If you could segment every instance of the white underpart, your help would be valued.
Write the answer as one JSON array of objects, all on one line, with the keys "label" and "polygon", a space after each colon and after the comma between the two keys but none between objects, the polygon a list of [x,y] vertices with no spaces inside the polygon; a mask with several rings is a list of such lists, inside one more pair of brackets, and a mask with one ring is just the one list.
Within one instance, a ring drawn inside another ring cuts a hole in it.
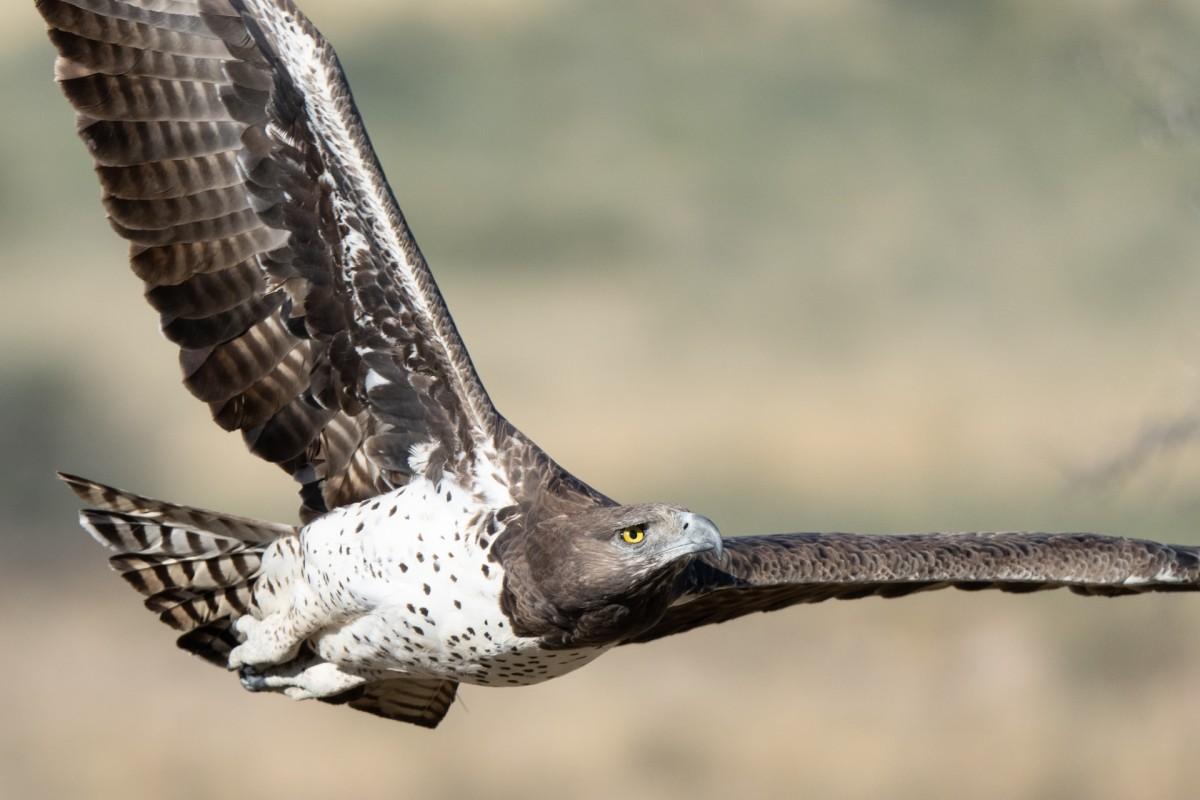
[{"label": "white underpart", "polygon": [[451,479],[434,482],[417,477],[405,487],[358,504],[337,509],[300,530],[299,548],[273,547],[264,558],[263,576],[277,580],[290,575],[286,591],[259,599],[266,621],[244,626],[252,634],[272,635],[273,622],[295,607],[316,621],[305,635],[321,659],[349,673],[383,670],[423,678],[444,678],[493,686],[524,685],[544,681],[585,665],[603,652],[600,648],[560,652],[542,650],[536,638],[516,635],[500,606],[504,568],[488,556],[499,534],[487,507]]},{"label": "white underpart", "polygon": [[[375,175],[372,155],[365,151],[366,141],[356,142],[353,133],[358,126],[353,116],[348,92],[344,91],[332,48],[308,35],[291,12],[267,0],[247,0],[246,7],[275,45],[278,55],[290,76],[305,96],[309,122],[326,156],[353,187],[355,198],[344,198],[335,192],[334,204],[355,202],[354,214],[370,227],[371,238],[383,248],[375,253],[393,266],[407,297],[414,305],[413,311],[427,322],[431,342],[438,350],[455,394],[461,400],[471,428],[484,440],[492,434],[490,409],[480,407],[480,399],[467,389],[460,370],[454,367],[450,343],[456,337],[442,316],[433,312],[435,304],[417,279],[415,265],[408,260],[402,242],[402,235],[396,225],[397,213],[389,190]],[[361,241],[347,242],[350,247],[370,247],[370,243],[356,234]],[[345,261],[344,265],[349,269],[354,261]],[[356,304],[355,315],[362,311]]]}]

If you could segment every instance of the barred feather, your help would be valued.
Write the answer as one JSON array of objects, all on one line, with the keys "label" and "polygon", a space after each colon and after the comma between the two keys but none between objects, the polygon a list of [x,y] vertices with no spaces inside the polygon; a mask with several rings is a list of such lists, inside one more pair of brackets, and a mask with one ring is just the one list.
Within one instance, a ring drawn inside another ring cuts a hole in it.
[{"label": "barred feather", "polygon": [[209,556],[232,552],[242,546],[240,542],[223,536],[202,534],[190,528],[174,527],[162,523],[155,519],[148,519],[132,515],[94,509],[86,509],[80,512],[80,523],[99,543],[119,553],[134,553],[147,556]]},{"label": "barred feather", "polygon": [[142,594],[149,596],[171,589],[184,588],[192,591],[236,587],[252,580],[261,566],[261,553],[244,547],[221,555],[206,555],[186,557],[136,553],[123,553],[110,558],[109,563],[126,581]]},{"label": "barred feather", "polygon": [[[55,75],[78,116],[78,132],[94,158],[112,228],[130,243],[130,262],[169,339],[179,345],[185,383],[227,430],[240,430],[251,451],[283,468],[301,482],[305,521],[340,504],[361,500],[409,480],[411,445],[426,442],[440,453],[424,461],[427,469],[455,469],[465,485],[474,477],[472,456],[479,439],[493,449],[502,435],[514,458],[554,469],[553,463],[500,419],[490,404],[418,249],[393,199],[363,130],[333,51],[289,0],[36,0],[58,54]],[[364,351],[392,386],[367,393]],[[501,480],[509,466],[496,465]]]},{"label": "barred feather", "polygon": [[448,711],[456,696],[458,684],[451,680],[427,680],[406,678],[372,682],[331,698],[324,698],[325,703],[344,704],[356,709],[389,719],[404,721],[428,728],[435,728]]},{"label": "barred feather", "polygon": [[[145,497],[73,475],[59,472],[58,476],[80,499],[94,507],[83,512],[91,520],[100,515],[108,515],[114,524],[130,517],[206,535],[210,540],[216,538],[254,544],[268,544],[280,536],[291,535],[296,531],[294,526],[255,520],[234,515],[177,505]],[[125,549],[132,552],[152,552],[122,545],[113,549]],[[110,546],[101,538],[97,539],[106,546]]]},{"label": "barred feather", "polygon": [[177,639],[177,646],[221,668],[227,665],[229,653],[240,643],[231,628],[231,622],[227,617],[189,631]]},{"label": "barred feather", "polygon": [[[160,620],[179,631],[193,631],[218,623],[225,624],[231,616],[252,612],[255,607],[253,591],[266,547],[281,536],[295,535],[295,527],[263,522],[156,501],[75,476],[59,475],[80,498],[96,507],[84,509],[80,515],[81,525],[101,544],[115,553],[108,561],[121,577],[146,598],[145,606],[159,615]],[[208,638],[198,635],[179,645],[195,652]],[[199,653],[211,661],[216,658],[215,652]],[[214,633],[214,642],[222,637]]]}]

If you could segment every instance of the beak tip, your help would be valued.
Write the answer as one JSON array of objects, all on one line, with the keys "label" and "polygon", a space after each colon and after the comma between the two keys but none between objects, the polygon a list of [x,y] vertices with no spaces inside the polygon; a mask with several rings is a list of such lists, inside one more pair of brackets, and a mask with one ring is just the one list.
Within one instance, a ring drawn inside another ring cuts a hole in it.
[{"label": "beak tip", "polygon": [[724,555],[724,542],[717,526],[709,518],[693,514],[690,522],[694,526],[692,534],[692,540],[695,544],[696,552],[712,553],[718,560]]}]

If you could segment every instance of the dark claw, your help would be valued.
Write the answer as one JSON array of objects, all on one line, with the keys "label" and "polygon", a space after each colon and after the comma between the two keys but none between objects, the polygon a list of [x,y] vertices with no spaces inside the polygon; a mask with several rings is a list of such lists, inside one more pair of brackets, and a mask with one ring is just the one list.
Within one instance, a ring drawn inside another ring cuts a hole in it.
[{"label": "dark claw", "polygon": [[253,692],[266,691],[268,688],[265,677],[252,668],[247,666],[242,666],[238,671],[241,684],[246,690]]}]

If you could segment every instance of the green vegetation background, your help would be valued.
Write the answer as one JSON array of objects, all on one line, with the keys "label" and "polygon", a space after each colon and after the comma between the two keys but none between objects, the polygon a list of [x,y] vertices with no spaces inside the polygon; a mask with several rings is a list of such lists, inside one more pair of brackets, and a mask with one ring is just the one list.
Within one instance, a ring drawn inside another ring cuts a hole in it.
[{"label": "green vegetation background", "polygon": [[[529,0],[441,3],[309,0],[302,3],[339,49],[382,160],[498,407],[567,466],[620,499],[678,501],[715,518],[727,534],[799,530],[1095,530],[1200,544],[1200,225],[1200,8],[1188,1],[855,0],[611,3]],[[11,2],[0,13],[0,299],[0,536],[7,705],[0,731],[0,795],[15,797],[395,796],[438,797],[805,795],[819,797],[1194,797],[1200,694],[1200,599],[1178,595],[1114,601],[947,593],[796,609],[615,653],[563,681],[509,692],[472,690],[433,735],[340,710],[244,695],[232,678],[172,650],[171,637],[105,569],[100,551],[74,525],[75,502],[50,477],[60,467],[172,500],[291,520],[295,491],[285,476],[251,458],[179,386],[174,360],[107,224],[69,110],[50,81],[52,55],[31,4]]]}]

